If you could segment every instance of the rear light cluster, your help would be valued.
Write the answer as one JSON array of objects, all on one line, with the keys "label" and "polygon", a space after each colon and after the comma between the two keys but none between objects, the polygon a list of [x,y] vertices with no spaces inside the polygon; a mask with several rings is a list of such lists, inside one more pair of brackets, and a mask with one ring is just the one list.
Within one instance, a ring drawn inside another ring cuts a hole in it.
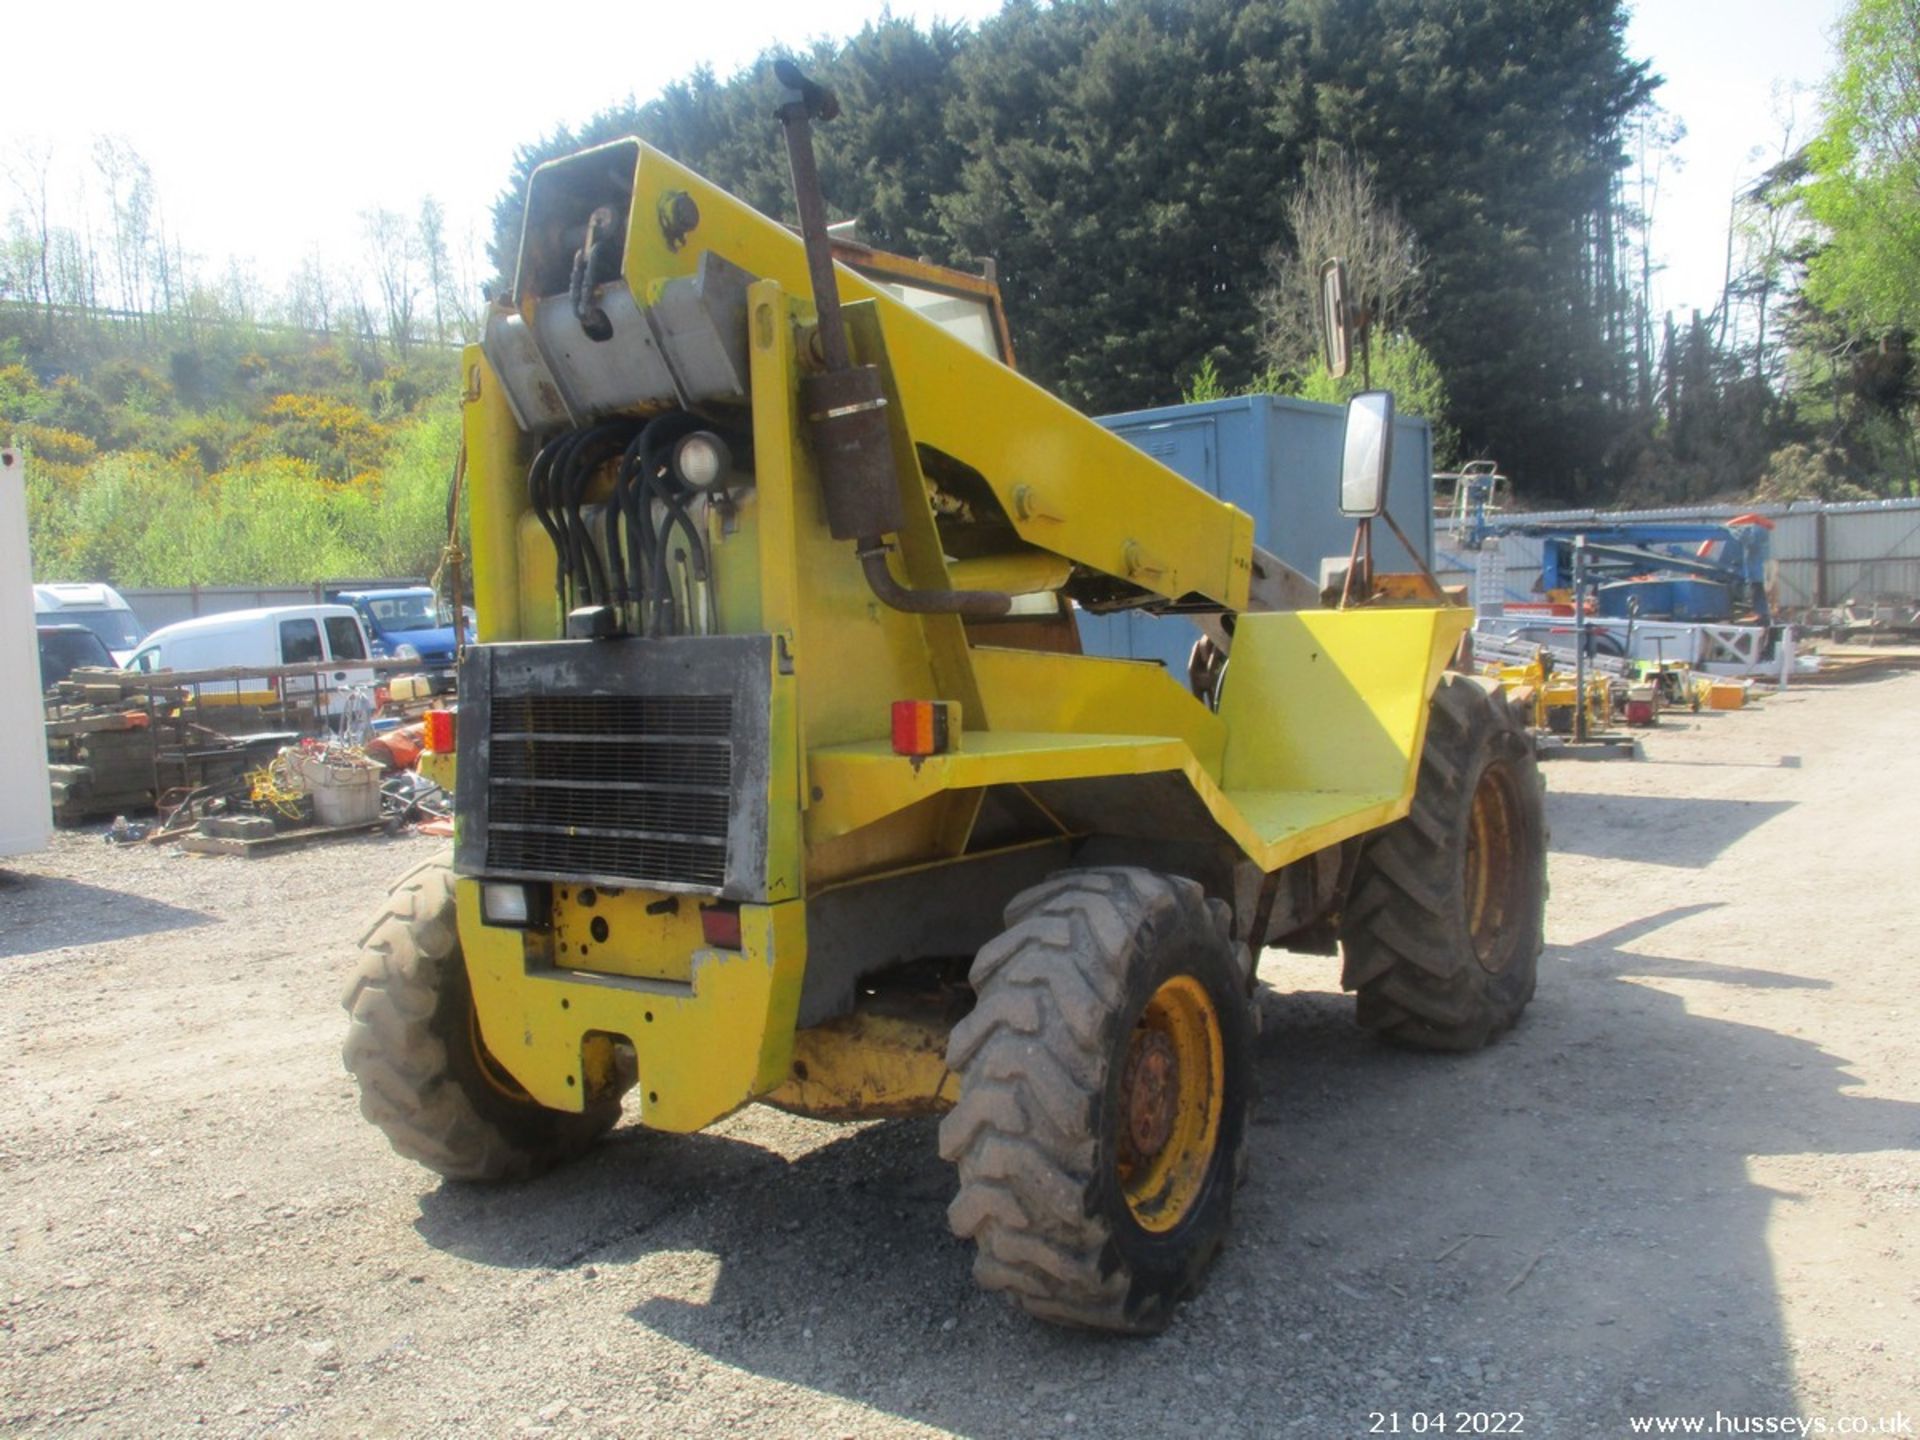
[{"label": "rear light cluster", "polygon": [[891,743],[894,753],[905,756],[927,756],[944,753],[951,748],[953,724],[950,718],[951,702],[901,700],[893,702],[891,713]]},{"label": "rear light cluster", "polygon": [[455,714],[446,710],[428,710],[422,718],[423,728],[423,750],[428,754],[451,755],[455,750]]},{"label": "rear light cluster", "polygon": [[702,932],[705,943],[712,948],[738,951],[743,949],[740,912],[737,904],[722,904],[703,907],[701,911]]}]

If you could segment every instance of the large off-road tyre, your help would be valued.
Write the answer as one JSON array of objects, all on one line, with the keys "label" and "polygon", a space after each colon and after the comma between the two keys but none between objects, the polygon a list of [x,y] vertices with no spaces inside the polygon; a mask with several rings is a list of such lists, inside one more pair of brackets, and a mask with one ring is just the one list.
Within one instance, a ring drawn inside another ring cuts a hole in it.
[{"label": "large off-road tyre", "polygon": [[1246,951],[1232,940],[1228,909],[1191,881],[1133,867],[1064,872],[1016,897],[1004,913],[1009,928],[980,951],[969,972],[978,1003],[951,1034],[946,1063],[961,1077],[960,1099],[940,1126],[940,1153],[959,1167],[960,1191],[948,1210],[952,1229],[976,1245],[974,1276],[985,1288],[1006,1291],[1029,1313],[1051,1321],[1112,1331],[1152,1333],[1164,1328],[1181,1300],[1196,1290],[1226,1234],[1253,1091],[1253,1024]]},{"label": "large off-road tyre", "polygon": [[1340,919],[1344,987],[1358,992],[1357,1020],[1390,1040],[1422,1049],[1469,1052],[1488,1043],[1513,1025],[1533,995],[1543,930],[1546,889],[1546,830],[1542,781],[1531,741],[1511,707],[1485,681],[1449,672],[1433,697],[1411,814],[1366,840]]},{"label": "large off-road tyre", "polygon": [[341,1058],[358,1083],[362,1114],[384,1131],[396,1152],[451,1179],[497,1181],[529,1177],[577,1155],[609,1128],[620,1114],[618,1097],[603,1100],[582,1114],[554,1111],[535,1102],[484,1049],[457,934],[453,872],[445,857],[422,864],[397,883],[362,941],[361,962],[342,999],[351,1019]]}]

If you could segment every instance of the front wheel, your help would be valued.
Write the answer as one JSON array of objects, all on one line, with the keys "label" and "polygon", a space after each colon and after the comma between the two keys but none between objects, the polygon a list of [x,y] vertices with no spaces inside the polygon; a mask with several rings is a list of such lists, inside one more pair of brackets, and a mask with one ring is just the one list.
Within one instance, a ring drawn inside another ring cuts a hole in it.
[{"label": "front wheel", "polygon": [[618,1096],[600,1099],[583,1114],[554,1111],[536,1103],[488,1051],[482,1039],[458,937],[453,872],[444,858],[417,867],[395,886],[362,943],[362,960],[342,1000],[351,1020],[341,1058],[358,1083],[362,1114],[386,1134],[395,1152],[451,1179],[480,1181],[517,1179],[537,1174],[581,1153],[619,1118]]},{"label": "front wheel", "polygon": [[1466,1052],[1483,1046],[1513,1025],[1533,995],[1543,936],[1546,883],[1546,830],[1542,782],[1531,742],[1511,709],[1494,690],[1472,676],[1445,674],[1433,697],[1411,814],[1370,837],[1364,845],[1340,923],[1344,987],[1358,992],[1357,1019],[1387,1038],[1417,1048]]},{"label": "front wheel", "polygon": [[1030,1314],[1059,1323],[1144,1334],[1165,1328],[1179,1302],[1195,1290],[1226,1235],[1253,1090],[1253,1031],[1244,952],[1233,942],[1227,911],[1191,881],[1138,868],[1068,871],[1016,897],[1005,913],[1009,928],[981,951],[969,972],[978,1004],[950,1036],[947,1064],[962,1077],[959,1102],[940,1126],[940,1152],[959,1167],[960,1189],[948,1212],[955,1233],[976,1243],[975,1277],[985,1288],[1006,1291]]}]

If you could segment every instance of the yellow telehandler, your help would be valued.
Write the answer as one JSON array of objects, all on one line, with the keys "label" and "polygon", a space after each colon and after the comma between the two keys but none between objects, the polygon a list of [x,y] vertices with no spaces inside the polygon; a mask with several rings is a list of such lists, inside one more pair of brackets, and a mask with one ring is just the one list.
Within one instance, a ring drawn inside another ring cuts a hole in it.
[{"label": "yellow telehandler", "polygon": [[[479,639],[460,659],[457,713],[431,717],[428,760],[455,783],[453,854],[403,878],[365,939],[344,1051],[365,1111],[400,1153],[461,1181],[521,1178],[579,1153],[626,1113],[658,1131],[694,1132],[755,1101],[835,1119],[940,1113],[939,1150],[958,1169],[951,1227],[975,1245],[975,1277],[1044,1319],[1119,1332],[1155,1332],[1198,1282],[1227,1232],[1254,1091],[1255,957],[1268,944],[1341,951],[1361,1024],[1414,1047],[1471,1050],[1513,1024],[1533,992],[1545,890],[1541,786],[1527,735],[1481,681],[1443,671],[1469,620],[1434,589],[1373,583],[1360,545],[1340,609],[1255,544],[1252,523],[1014,372],[990,284],[840,246],[837,264],[813,163],[811,126],[837,109],[831,93],[784,65],[782,110],[802,226],[797,236],[635,139],[543,164],[530,179],[515,283],[464,357],[464,458]],[[1074,607],[1189,615],[1204,638],[1191,673],[1080,654]],[[1349,410],[1341,504],[1365,524],[1382,510],[1392,400],[1373,393]]]}]

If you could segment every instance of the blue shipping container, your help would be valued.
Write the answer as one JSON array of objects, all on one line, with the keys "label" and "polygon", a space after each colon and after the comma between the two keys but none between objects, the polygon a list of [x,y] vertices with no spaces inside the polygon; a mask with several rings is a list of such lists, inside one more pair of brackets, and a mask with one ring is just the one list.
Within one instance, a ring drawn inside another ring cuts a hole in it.
[{"label": "blue shipping container", "polygon": [[[1098,421],[1171,469],[1254,517],[1257,543],[1317,582],[1323,559],[1338,557],[1343,567],[1351,547],[1355,523],[1339,512],[1338,495],[1345,417],[1344,407],[1275,396],[1258,395],[1117,414]],[[1198,631],[1188,618],[1128,612],[1096,615],[1081,611],[1078,615],[1083,647],[1090,654],[1161,661],[1183,678],[1187,657]],[[1387,509],[1430,565],[1432,561],[1432,452],[1430,427],[1424,418],[1398,416],[1396,422]],[[1374,545],[1376,567],[1384,571],[1417,569],[1390,527],[1375,526]]]}]

